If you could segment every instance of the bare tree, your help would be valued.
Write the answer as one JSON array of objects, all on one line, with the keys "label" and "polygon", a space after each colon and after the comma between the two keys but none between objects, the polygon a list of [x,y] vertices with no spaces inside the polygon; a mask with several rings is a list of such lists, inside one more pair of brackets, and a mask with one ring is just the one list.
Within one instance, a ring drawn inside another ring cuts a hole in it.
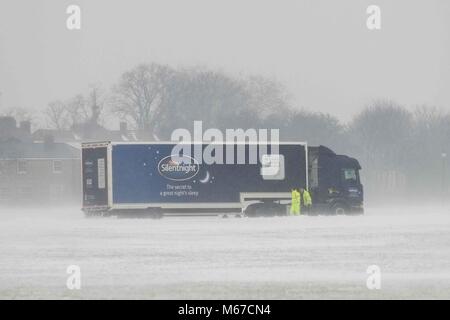
[{"label": "bare tree", "polygon": [[258,114],[248,108],[249,104],[249,94],[244,86],[243,82],[227,75],[222,72],[206,70],[199,68],[192,68],[178,71],[171,77],[167,87],[167,95],[162,105],[161,111],[157,119],[159,124],[158,128],[158,135],[168,137],[173,129],[192,125],[193,121],[198,120],[203,121],[205,127],[210,127],[223,129],[228,128],[258,127]]},{"label": "bare tree", "polygon": [[440,196],[440,189],[444,189],[447,179],[446,174],[448,163],[448,159],[447,155],[450,154],[450,114],[438,108],[425,106],[419,106],[414,113],[414,129],[411,134],[415,147],[408,150],[409,157],[414,160],[406,164],[411,178],[410,179],[416,186],[416,190],[420,190],[425,186],[431,192]]},{"label": "bare tree", "polygon": [[381,196],[384,201],[390,197],[394,199],[406,193],[409,187],[408,174],[408,164],[414,161],[412,155],[412,136],[415,129],[412,113],[402,106],[390,100],[376,100],[368,106],[360,113],[354,117],[347,132],[348,152],[360,160],[363,169],[363,176],[366,186],[372,197]]},{"label": "bare tree", "polygon": [[296,141],[306,141],[312,145],[325,145],[336,150],[340,150],[342,146],[344,127],[336,117],[330,115],[317,112],[313,112],[303,109],[302,110],[293,112],[289,115],[285,113],[284,119],[287,124],[286,130],[289,139]]},{"label": "bare tree", "polygon": [[123,74],[118,84],[114,87],[113,110],[120,118],[132,122],[138,129],[155,131],[156,120],[161,112],[161,107],[166,97],[169,77],[173,74],[173,70],[166,66],[153,63],[151,64],[142,64]]},{"label": "bare tree", "polygon": [[104,109],[104,100],[102,91],[100,86],[98,85],[91,85],[90,88],[89,96],[88,100],[89,114],[89,119],[88,121],[92,124],[100,124],[102,121],[102,117]]},{"label": "bare tree", "polygon": [[86,124],[86,123],[93,124],[98,124],[102,121],[102,117],[104,110],[104,95],[102,90],[99,85],[89,85],[89,91],[87,95],[79,94],[76,95],[70,99],[65,103],[67,112],[71,118],[71,122],[73,125]]},{"label": "bare tree", "polygon": [[243,85],[249,96],[248,105],[247,107],[261,118],[264,118],[270,115],[279,114],[284,111],[287,113],[289,97],[283,85],[277,81],[259,76],[252,76],[247,79],[243,80]]},{"label": "bare tree", "polygon": [[67,106],[66,104],[59,100],[57,100],[49,103],[47,107],[44,111],[47,121],[48,126],[55,129],[60,130],[68,129],[71,125],[71,121]]},{"label": "bare tree", "polygon": [[411,131],[413,128],[413,118],[411,113],[403,107],[389,100],[376,100],[353,119],[350,127],[351,135],[356,145],[360,147],[363,157],[368,161],[375,162],[379,165],[394,168],[400,167],[404,159],[403,153],[409,147],[409,143],[411,139]]},{"label": "bare tree", "polygon": [[69,113],[71,120],[72,125],[77,124],[86,123],[90,117],[86,99],[82,94],[78,94],[68,100],[66,104],[67,108],[67,112]]},{"label": "bare tree", "polygon": [[58,130],[62,130],[77,127],[87,129],[86,126],[92,128],[100,125],[104,109],[104,96],[99,85],[91,85],[87,97],[82,94],[78,94],[65,102],[60,100],[50,102],[44,112],[48,126]]}]

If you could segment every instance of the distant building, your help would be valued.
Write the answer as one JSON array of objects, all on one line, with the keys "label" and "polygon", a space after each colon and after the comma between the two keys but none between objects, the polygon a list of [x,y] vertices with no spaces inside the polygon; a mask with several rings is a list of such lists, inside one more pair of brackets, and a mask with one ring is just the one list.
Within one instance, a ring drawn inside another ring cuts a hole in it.
[{"label": "distant building", "polygon": [[104,141],[151,141],[158,140],[152,134],[138,130],[129,130],[125,122],[121,122],[119,130],[109,130],[97,124],[78,124],[73,126],[71,130],[40,129],[36,130],[32,135],[32,140],[36,142],[42,142],[51,137],[56,142],[64,142],[74,144],[80,144],[81,142]]},{"label": "distant building", "polygon": [[0,141],[14,140],[19,141],[32,141],[31,128],[31,123],[28,121],[21,121],[18,127],[16,121],[13,117],[5,116],[0,116]]},{"label": "distant building", "polygon": [[82,142],[97,141],[150,141],[156,138],[146,132],[135,130],[129,130],[125,122],[121,122],[119,130],[111,130],[104,128],[96,123],[88,123],[75,125],[69,130],[39,129],[32,133],[29,121],[23,121],[18,126],[15,119],[11,117],[0,117],[0,205],[19,204],[39,205],[71,203],[81,205],[81,171],[80,148]]},{"label": "distant building", "polygon": [[19,204],[24,205],[28,204],[37,205],[69,203],[76,204],[80,203],[81,192],[80,175],[81,170],[80,161],[80,151],[77,149],[67,144],[48,141],[42,143],[24,142],[10,140],[0,142],[0,204],[7,205]]},{"label": "distant building", "polygon": [[81,137],[79,137],[71,130],[64,130],[44,129],[38,129],[32,133],[32,140],[35,142],[43,142],[47,140],[48,139],[53,139],[54,142],[67,142],[71,143],[76,142],[81,142]]}]

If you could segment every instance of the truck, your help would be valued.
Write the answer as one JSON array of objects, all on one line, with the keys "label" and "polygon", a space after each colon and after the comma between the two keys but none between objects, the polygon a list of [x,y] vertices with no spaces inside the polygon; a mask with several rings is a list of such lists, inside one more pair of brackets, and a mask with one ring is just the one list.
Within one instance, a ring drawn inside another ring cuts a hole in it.
[{"label": "truck", "polygon": [[[83,143],[81,149],[83,210],[86,216],[118,216],[159,218],[166,215],[230,215],[254,217],[261,216],[288,215],[292,188],[309,190],[313,204],[307,214],[363,214],[363,189],[359,173],[361,166],[356,159],[343,155],[339,155],[324,146],[310,146],[302,142],[279,142],[275,151],[273,146],[259,143],[252,144],[247,142],[215,145],[212,154],[215,160],[224,159],[232,161],[206,161],[201,157],[207,151],[211,152],[211,144],[200,142],[187,145],[195,153],[174,151],[179,144],[175,142],[112,142],[108,141]],[[237,159],[238,152],[244,152],[244,159]],[[257,152],[257,159],[249,159],[252,153]]]}]

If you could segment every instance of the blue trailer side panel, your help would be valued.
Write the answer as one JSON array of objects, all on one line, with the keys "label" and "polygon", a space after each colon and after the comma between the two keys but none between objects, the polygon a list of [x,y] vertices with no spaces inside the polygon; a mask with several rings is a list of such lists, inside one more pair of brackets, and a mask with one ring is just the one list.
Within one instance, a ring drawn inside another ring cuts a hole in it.
[{"label": "blue trailer side panel", "polygon": [[[113,204],[173,203],[240,203],[240,193],[259,192],[269,193],[278,192],[289,192],[294,187],[306,187],[306,156],[305,146],[300,144],[280,145],[279,152],[284,158],[284,165],[285,177],[280,180],[266,180],[261,174],[261,163],[251,164],[229,164],[213,164],[209,165],[188,157],[182,157],[187,160],[181,165],[173,161],[171,157],[174,144],[115,144],[112,150],[112,174]],[[227,147],[223,146],[223,155],[225,160]],[[246,151],[248,156],[248,145],[246,145]],[[237,148],[235,144],[235,156]],[[203,145],[203,149],[207,146]]]}]

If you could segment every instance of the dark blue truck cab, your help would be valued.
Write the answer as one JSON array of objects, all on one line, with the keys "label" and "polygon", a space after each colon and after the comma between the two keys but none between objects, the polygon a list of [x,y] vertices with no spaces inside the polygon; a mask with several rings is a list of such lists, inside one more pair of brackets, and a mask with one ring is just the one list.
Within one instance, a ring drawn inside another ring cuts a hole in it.
[{"label": "dark blue truck cab", "polygon": [[337,214],[352,213],[363,213],[363,185],[361,184],[359,172],[361,168],[360,164],[356,159],[343,155],[338,155],[328,148],[323,146],[308,147],[309,163],[309,187],[314,203],[314,210],[317,212],[325,212]]}]

